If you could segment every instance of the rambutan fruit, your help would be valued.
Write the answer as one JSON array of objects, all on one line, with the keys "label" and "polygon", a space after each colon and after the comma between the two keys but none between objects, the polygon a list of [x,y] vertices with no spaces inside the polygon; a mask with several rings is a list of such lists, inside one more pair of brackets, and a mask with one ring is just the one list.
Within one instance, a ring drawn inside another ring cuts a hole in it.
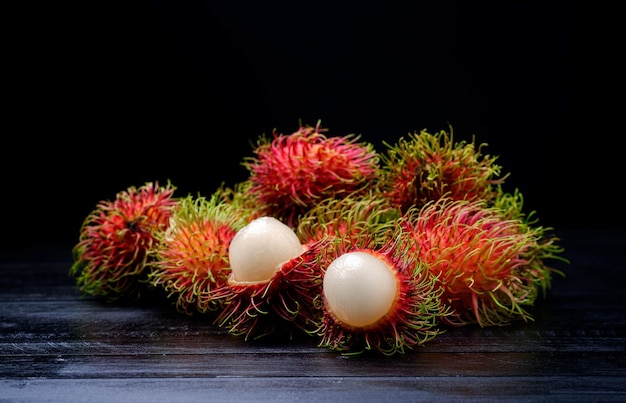
[{"label": "rambutan fruit", "polygon": [[303,246],[292,228],[273,217],[264,216],[255,219],[236,233],[229,246],[229,256],[231,271],[225,287],[222,288],[223,306],[215,322],[234,335],[257,339],[270,334],[293,335],[293,330],[305,331],[313,323],[316,312],[314,301],[321,291],[321,277],[316,259],[317,255],[324,245],[323,241]]},{"label": "rambutan fruit", "polygon": [[149,263],[149,251],[157,241],[155,234],[167,228],[172,210],[178,202],[173,196],[175,189],[169,182],[166,186],[160,186],[156,183],[149,182],[139,188],[133,187],[118,193],[113,201],[100,201],[83,222],[78,243],[73,248],[73,263],[68,274],[76,279],[77,285],[83,294],[104,298],[109,301],[138,300],[148,288],[146,282]]},{"label": "rambutan fruit", "polygon": [[477,324],[481,326],[505,325],[517,320],[529,321],[533,319],[529,310],[541,293],[545,294],[551,283],[552,273],[559,272],[545,264],[546,259],[557,258],[562,249],[556,245],[557,237],[547,237],[547,228],[529,225],[522,218],[514,217],[522,209],[511,201],[521,201],[513,197],[497,208],[497,203],[491,206],[484,200],[455,200],[445,197],[429,203],[420,209],[411,209],[400,221],[399,226],[412,235],[415,241],[416,253],[436,278],[443,290],[442,301],[452,308],[453,314],[444,318],[448,324],[455,325]]},{"label": "rambutan fruit", "polygon": [[213,193],[212,197],[216,197],[221,202],[231,205],[233,211],[238,211],[241,217],[245,218],[248,222],[256,218],[263,216],[263,214],[257,203],[250,195],[249,191],[252,185],[252,181],[246,180],[235,184],[233,187],[228,187],[223,184]]},{"label": "rambutan fruit", "polygon": [[410,239],[400,233],[391,241],[377,249],[362,247],[352,241],[345,242],[337,237],[330,247],[325,248],[326,256],[322,256],[323,292],[317,300],[323,312],[315,329],[310,334],[320,337],[319,346],[340,352],[345,355],[357,355],[371,350],[386,355],[401,354],[427,342],[443,331],[439,327],[439,319],[447,315],[446,308],[440,301],[441,290],[437,285],[436,280],[411,251]]},{"label": "rambutan fruit", "polygon": [[372,144],[359,141],[359,136],[349,135],[338,137],[328,137],[321,128],[319,122],[316,127],[302,126],[295,132],[289,135],[273,133],[273,140],[261,135],[254,150],[255,156],[247,158],[242,162],[250,173],[249,179],[252,183],[249,193],[261,210],[263,215],[275,217],[287,225],[295,227],[299,216],[324,199],[331,198],[342,198],[349,194],[367,188],[378,175],[379,157]]},{"label": "rambutan fruit", "polygon": [[158,241],[150,252],[154,257],[148,280],[152,285],[163,289],[169,297],[174,299],[176,308],[186,314],[214,312],[220,308],[220,299],[214,296],[215,291],[225,284],[230,273],[230,264],[228,256],[229,245],[236,233],[248,223],[245,211],[223,199],[221,191],[217,191],[208,199],[202,196],[181,198],[172,213],[168,230],[157,234]]},{"label": "rambutan fruit", "polygon": [[395,219],[399,217],[399,210],[391,206],[386,199],[382,198],[379,194],[370,191],[359,195],[349,195],[341,199],[324,199],[301,216],[295,231],[301,241],[305,244],[318,241],[330,237],[341,237],[355,240],[363,245],[363,239],[369,239],[367,247],[374,248],[387,242],[395,229]]},{"label": "rambutan fruit", "polygon": [[419,133],[410,133],[407,138],[401,137],[395,145],[383,143],[388,147],[386,153],[381,154],[381,178],[379,185],[382,194],[403,212],[414,206],[420,207],[431,201],[437,200],[444,196],[458,200],[489,200],[495,197],[493,186],[503,183],[506,176],[500,177],[501,167],[496,164],[497,156],[483,155],[480,151],[485,144],[476,147],[475,142],[455,142],[452,132],[441,131],[433,134],[423,130]]}]

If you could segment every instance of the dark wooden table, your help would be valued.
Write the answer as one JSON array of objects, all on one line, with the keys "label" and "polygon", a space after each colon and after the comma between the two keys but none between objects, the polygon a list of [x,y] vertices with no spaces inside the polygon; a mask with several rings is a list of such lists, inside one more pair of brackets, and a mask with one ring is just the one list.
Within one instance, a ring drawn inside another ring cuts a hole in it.
[{"label": "dark wooden table", "polygon": [[567,230],[559,233],[565,254],[572,264],[559,266],[566,272],[566,278],[554,277],[552,291],[534,307],[535,321],[494,328],[467,327],[451,329],[414,351],[389,357],[370,354],[350,358],[317,347],[314,339],[286,341],[268,339],[262,342],[252,342],[227,334],[200,317],[187,317],[166,306],[141,305],[115,306],[90,298],[81,298],[68,274],[69,262],[62,261],[12,262],[0,265],[0,400],[13,402],[112,401],[180,402],[185,401],[376,401],[465,401],[480,400],[509,401],[626,401],[626,266],[623,254],[626,250],[626,234],[618,231]]}]

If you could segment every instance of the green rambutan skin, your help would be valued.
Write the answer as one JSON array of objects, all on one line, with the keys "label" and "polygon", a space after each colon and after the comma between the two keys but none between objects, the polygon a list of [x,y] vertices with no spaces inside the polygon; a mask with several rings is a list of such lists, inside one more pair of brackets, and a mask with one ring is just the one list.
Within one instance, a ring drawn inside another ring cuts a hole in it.
[{"label": "green rambutan skin", "polygon": [[231,187],[222,184],[211,196],[216,198],[221,202],[225,203],[232,206],[232,210],[239,213],[248,222],[265,215],[263,210],[259,206],[257,201],[255,200],[250,191],[253,184],[249,179],[238,183]]},{"label": "green rambutan skin", "polygon": [[149,182],[139,188],[133,187],[118,193],[113,201],[107,200],[99,202],[82,224],[78,243],[73,248],[73,263],[68,274],[76,279],[76,283],[82,294],[105,299],[110,302],[123,300],[136,301],[149,289],[145,283],[149,265],[149,251],[157,241],[155,235],[168,227],[171,212],[178,200],[172,196],[176,188],[169,183],[165,186],[160,186],[156,183]]},{"label": "green rambutan skin", "polygon": [[252,184],[248,191],[264,215],[272,216],[294,228],[299,217],[322,200],[330,198],[342,198],[352,193],[364,191],[378,177],[379,157],[372,144],[360,141],[360,137],[356,135],[349,135],[338,137],[328,136],[318,123],[315,127],[301,125],[297,131],[289,135],[285,135],[274,132],[271,139],[261,135],[254,150],[255,156],[245,159],[243,164],[250,173],[249,179]]},{"label": "green rambutan skin", "polygon": [[455,199],[476,200],[490,200],[496,196],[493,186],[503,183],[507,176],[500,177],[501,167],[495,163],[498,157],[482,154],[481,150],[486,144],[476,145],[475,141],[469,142],[463,141],[455,142],[451,131],[443,131],[433,134],[423,130],[401,138],[393,145],[385,143],[388,152],[381,154],[381,170],[380,189],[384,196],[404,212],[414,206],[421,207],[430,201],[437,200],[444,196]]},{"label": "green rambutan skin", "polygon": [[299,220],[296,232],[303,243],[314,242],[329,237],[341,237],[355,240],[363,244],[363,239],[368,238],[367,246],[372,248],[387,243],[395,230],[395,221],[400,215],[399,210],[389,204],[387,200],[376,193],[370,191],[359,195],[349,195],[342,199],[325,199],[305,213]]},{"label": "green rambutan skin", "polygon": [[510,199],[501,202],[499,207],[491,206],[484,200],[467,201],[444,198],[429,203],[420,209],[411,209],[403,218],[400,225],[416,240],[416,253],[437,279],[444,290],[442,300],[452,308],[454,314],[443,319],[450,325],[477,324],[481,326],[507,325],[516,320],[533,321],[529,308],[533,306],[538,296],[545,293],[550,286],[553,273],[561,273],[546,264],[545,260],[557,258],[562,249],[556,244],[558,238],[546,236],[546,228],[529,225],[518,217],[514,217],[522,208],[517,204],[521,199],[513,194]]},{"label": "green rambutan skin", "polygon": [[168,229],[157,234],[158,241],[150,252],[153,256],[151,268],[148,278],[149,283],[158,288],[162,288],[169,298],[173,299],[178,310],[190,315],[196,312],[204,314],[217,311],[220,307],[220,299],[214,296],[215,291],[225,284],[230,273],[228,253],[229,244],[236,233],[248,223],[249,218],[245,210],[224,200],[222,191],[218,190],[209,198],[188,196],[180,200],[173,212]]},{"label": "green rambutan skin", "polygon": [[440,328],[440,319],[447,316],[450,311],[440,300],[442,291],[434,277],[416,257],[412,248],[411,239],[398,230],[392,240],[385,245],[372,249],[366,246],[369,242],[365,241],[361,244],[353,239],[336,237],[318,258],[324,272],[332,261],[347,252],[365,252],[382,258],[392,267],[399,281],[398,295],[391,311],[383,318],[373,325],[361,328],[352,327],[337,320],[326,304],[323,294],[318,297],[317,304],[324,313],[319,319],[316,328],[308,333],[320,339],[319,346],[347,355],[359,355],[369,351],[380,353],[389,356],[404,353],[426,343],[445,331]]}]

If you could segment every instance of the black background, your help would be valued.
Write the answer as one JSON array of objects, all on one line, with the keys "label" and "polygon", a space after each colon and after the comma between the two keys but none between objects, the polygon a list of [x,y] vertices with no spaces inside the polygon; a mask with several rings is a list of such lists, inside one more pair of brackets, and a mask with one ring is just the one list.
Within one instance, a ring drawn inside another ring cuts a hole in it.
[{"label": "black background", "polygon": [[358,3],[283,2],[182,2],[136,1],[5,6],[4,89],[2,152],[2,258],[38,258],[33,251],[56,248],[61,258],[68,258],[82,222],[99,200],[112,199],[120,191],[152,181],[175,184],[178,195],[211,193],[222,183],[230,185],[247,178],[241,161],[252,154],[252,145],[262,133],[295,131],[300,123],[314,125],[319,119],[330,135],[358,134],[383,152],[382,141],[393,142],[409,133],[423,129],[435,132],[453,127],[455,139],[487,144],[484,153],[498,156],[510,189],[519,188],[525,196],[527,211],[535,210],[542,225],[558,228],[623,228],[623,114],[621,22],[617,10],[600,5],[575,5],[565,1],[466,2],[462,1]]}]

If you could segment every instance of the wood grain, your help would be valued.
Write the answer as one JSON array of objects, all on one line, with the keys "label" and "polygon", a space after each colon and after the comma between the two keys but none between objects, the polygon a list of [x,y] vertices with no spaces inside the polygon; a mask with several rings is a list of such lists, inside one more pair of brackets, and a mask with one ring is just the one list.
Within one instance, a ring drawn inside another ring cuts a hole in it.
[{"label": "wood grain", "polygon": [[250,342],[229,334],[213,325],[209,316],[186,316],[165,305],[115,305],[80,296],[68,274],[69,262],[0,263],[0,401],[152,401],[367,401],[476,400],[626,401],[626,267],[619,253],[626,248],[626,236],[606,231],[570,230],[561,239],[571,264],[562,266],[565,278],[555,277],[552,290],[533,307],[534,321],[490,328],[473,327],[453,328],[413,351],[389,357],[372,354],[348,357],[318,347],[314,338],[303,337],[292,340],[270,339]]}]

